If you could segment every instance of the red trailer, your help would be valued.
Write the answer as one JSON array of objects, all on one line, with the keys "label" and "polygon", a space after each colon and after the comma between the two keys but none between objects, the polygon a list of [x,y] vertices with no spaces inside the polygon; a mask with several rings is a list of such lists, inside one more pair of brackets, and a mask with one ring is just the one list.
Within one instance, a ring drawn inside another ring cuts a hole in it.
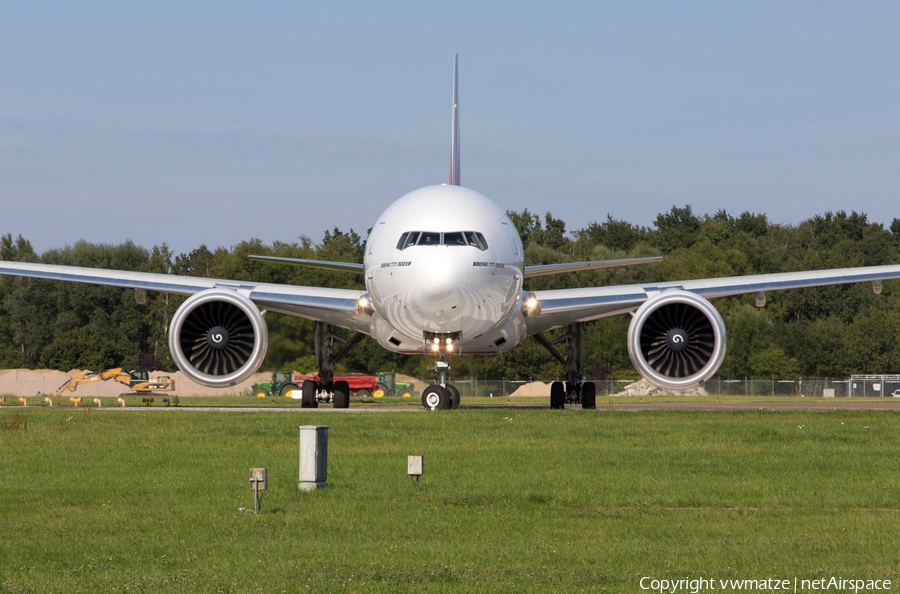
[{"label": "red trailer", "polygon": [[[347,374],[343,375],[333,375],[333,382],[343,381],[347,382],[351,394],[360,397],[371,397],[378,386],[377,376],[357,374]],[[297,386],[302,386],[304,381],[314,381],[320,389],[322,388],[320,379],[318,374],[304,374],[294,373],[293,379]]]}]

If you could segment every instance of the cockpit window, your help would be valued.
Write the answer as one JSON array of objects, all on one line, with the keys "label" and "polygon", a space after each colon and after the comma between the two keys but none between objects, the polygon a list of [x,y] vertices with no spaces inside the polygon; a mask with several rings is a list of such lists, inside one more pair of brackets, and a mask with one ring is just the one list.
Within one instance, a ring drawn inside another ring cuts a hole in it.
[{"label": "cockpit window", "polygon": [[450,246],[463,246],[467,245],[464,236],[463,232],[449,232],[443,234],[443,244]]},{"label": "cockpit window", "polygon": [[435,246],[439,245],[454,246],[471,246],[483,251],[488,248],[487,243],[482,233],[471,231],[448,232],[442,233],[438,232],[418,231],[411,231],[402,234],[397,244],[397,249],[402,250],[415,245],[426,245]]},{"label": "cockpit window", "polygon": [[429,232],[425,231],[420,233],[419,239],[416,245],[440,245],[441,241],[441,232]]},{"label": "cockpit window", "polygon": [[418,232],[409,232],[408,236],[406,240],[401,249],[405,249],[415,244],[418,238],[419,234]]},{"label": "cockpit window", "polygon": [[488,247],[487,243],[483,235],[479,232],[466,232],[467,244],[476,247],[482,251],[487,249]]}]

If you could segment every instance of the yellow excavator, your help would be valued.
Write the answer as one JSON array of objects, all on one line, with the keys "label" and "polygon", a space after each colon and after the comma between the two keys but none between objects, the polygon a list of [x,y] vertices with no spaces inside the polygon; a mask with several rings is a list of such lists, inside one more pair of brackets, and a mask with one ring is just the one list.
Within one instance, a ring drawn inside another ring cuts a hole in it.
[{"label": "yellow excavator", "polygon": [[54,393],[49,395],[57,397],[75,391],[80,385],[102,381],[112,380],[128,386],[132,391],[120,395],[148,395],[159,392],[172,392],[175,387],[174,379],[167,376],[161,376],[153,380],[149,379],[149,372],[145,370],[134,370],[126,371],[120,367],[97,372],[86,372],[74,375],[70,380],[65,383]]}]

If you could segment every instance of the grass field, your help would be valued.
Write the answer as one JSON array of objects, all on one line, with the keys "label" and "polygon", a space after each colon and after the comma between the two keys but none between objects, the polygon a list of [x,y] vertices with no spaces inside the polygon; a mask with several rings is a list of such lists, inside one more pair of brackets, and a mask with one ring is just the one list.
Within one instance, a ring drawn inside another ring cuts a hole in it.
[{"label": "grass field", "polygon": [[[0,422],[2,492],[0,496],[0,592],[497,592],[640,592],[640,577],[766,578],[875,577],[900,581],[900,416],[887,412],[641,412],[505,409],[360,414],[205,412],[162,414],[64,408],[2,409]],[[298,424],[329,424],[329,488],[313,493],[297,492]],[[270,486],[259,517],[238,514],[238,507],[253,507],[248,485],[249,467],[268,466]],[[424,454],[425,474],[418,490],[406,474],[406,455]]]}]

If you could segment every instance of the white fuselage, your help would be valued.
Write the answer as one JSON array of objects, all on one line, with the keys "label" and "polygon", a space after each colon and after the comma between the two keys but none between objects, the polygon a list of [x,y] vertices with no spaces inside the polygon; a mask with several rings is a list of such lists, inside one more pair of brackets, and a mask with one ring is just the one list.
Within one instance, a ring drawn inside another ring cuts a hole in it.
[{"label": "white fuselage", "polygon": [[383,347],[396,352],[413,353],[427,352],[426,338],[432,335],[453,335],[458,342],[458,351],[464,353],[497,353],[512,347],[526,335],[521,303],[524,263],[523,247],[515,227],[502,209],[483,195],[461,186],[441,185],[421,188],[403,196],[388,207],[375,223],[365,247],[364,266],[366,287],[375,310],[372,316],[371,333]]}]

